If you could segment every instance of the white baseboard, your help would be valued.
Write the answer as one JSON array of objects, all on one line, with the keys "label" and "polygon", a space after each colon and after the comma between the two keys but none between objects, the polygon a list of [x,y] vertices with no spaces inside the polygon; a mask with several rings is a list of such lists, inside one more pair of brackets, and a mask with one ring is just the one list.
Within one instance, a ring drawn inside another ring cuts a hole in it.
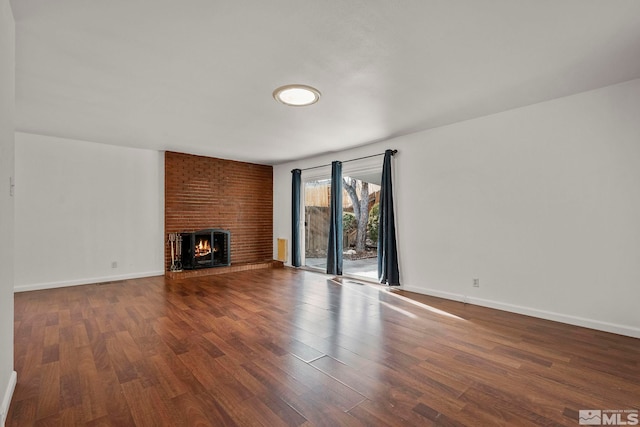
[{"label": "white baseboard", "polygon": [[585,318],[543,310],[517,305],[496,301],[466,296],[433,289],[428,289],[402,285],[401,289],[408,291],[432,296],[471,304],[500,310],[539,318],[588,328],[632,337],[636,338],[640,338],[640,328]]},{"label": "white baseboard", "polygon": [[441,298],[456,301],[462,302],[466,302],[464,296],[462,295],[441,291],[433,289],[428,289],[410,286],[402,284],[399,288],[394,288],[422,294]]},{"label": "white baseboard", "polygon": [[54,282],[30,284],[26,285],[18,285],[14,286],[14,292],[22,292],[58,288],[72,286],[91,284],[133,279],[156,276],[164,275],[164,271],[160,270],[161,271],[155,271],[139,273],[133,273],[129,274],[99,277]]},{"label": "white baseboard", "polygon": [[10,376],[9,382],[5,391],[1,402],[0,411],[0,417],[1,425],[4,426],[12,398],[17,382],[17,372],[13,370]]}]

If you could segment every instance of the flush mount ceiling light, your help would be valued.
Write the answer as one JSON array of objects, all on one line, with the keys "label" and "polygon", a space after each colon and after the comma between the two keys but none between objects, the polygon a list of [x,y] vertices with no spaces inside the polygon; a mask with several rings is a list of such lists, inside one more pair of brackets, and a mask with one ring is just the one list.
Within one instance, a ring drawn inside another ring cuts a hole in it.
[{"label": "flush mount ceiling light", "polygon": [[307,106],[316,103],[320,97],[320,92],[316,89],[310,86],[297,84],[292,84],[279,87],[273,93],[274,99],[286,105],[293,106]]}]

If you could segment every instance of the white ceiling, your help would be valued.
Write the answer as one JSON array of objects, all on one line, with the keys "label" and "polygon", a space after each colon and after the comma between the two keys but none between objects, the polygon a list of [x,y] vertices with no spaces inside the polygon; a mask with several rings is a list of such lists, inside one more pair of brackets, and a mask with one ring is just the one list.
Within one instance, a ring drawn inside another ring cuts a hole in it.
[{"label": "white ceiling", "polygon": [[[133,147],[178,151],[269,164],[335,151],[563,96],[640,77],[640,0],[320,0],[223,1],[205,0],[11,0],[16,22],[16,120],[20,131]],[[323,95],[319,103],[306,108],[286,107],[271,98],[276,86],[299,82],[317,87]]]}]

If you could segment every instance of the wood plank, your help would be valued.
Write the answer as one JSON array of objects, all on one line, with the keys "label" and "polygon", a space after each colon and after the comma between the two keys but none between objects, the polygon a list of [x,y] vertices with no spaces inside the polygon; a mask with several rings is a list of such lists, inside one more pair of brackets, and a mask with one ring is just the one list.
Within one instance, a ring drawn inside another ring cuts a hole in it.
[{"label": "wood plank", "polygon": [[18,379],[6,426],[48,425],[83,426],[140,425],[267,426],[381,426],[576,425],[579,409],[640,410],[640,340],[377,286],[357,285],[347,280],[337,283],[320,274],[286,268],[249,271],[170,281],[160,277],[15,294],[15,363]]}]

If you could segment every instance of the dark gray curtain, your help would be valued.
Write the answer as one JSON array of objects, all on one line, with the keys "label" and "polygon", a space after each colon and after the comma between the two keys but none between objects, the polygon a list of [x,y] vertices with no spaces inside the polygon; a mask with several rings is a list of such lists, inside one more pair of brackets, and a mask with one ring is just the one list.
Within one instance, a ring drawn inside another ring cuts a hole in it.
[{"label": "dark gray curtain", "polygon": [[338,161],[332,162],[331,183],[330,212],[330,224],[328,244],[327,263],[327,274],[342,275],[343,261],[343,235],[342,212],[342,163]]},{"label": "dark gray curtain", "polygon": [[392,156],[397,152],[394,150],[386,150],[384,157],[380,194],[379,211],[378,260],[378,276],[380,283],[386,283],[391,286],[400,286],[399,273],[397,252],[393,198],[391,170],[391,162]]},{"label": "dark gray curtain", "polygon": [[292,172],[292,252],[291,250],[292,258],[292,265],[295,267],[301,267],[300,238],[300,202],[301,180],[301,169],[294,169]]}]

